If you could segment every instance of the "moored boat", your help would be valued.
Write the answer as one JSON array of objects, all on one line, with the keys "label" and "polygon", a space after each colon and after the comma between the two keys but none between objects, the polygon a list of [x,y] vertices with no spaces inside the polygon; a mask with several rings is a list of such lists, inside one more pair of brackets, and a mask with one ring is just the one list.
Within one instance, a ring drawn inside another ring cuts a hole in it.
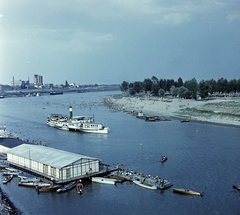
[{"label": "moored boat", "polygon": [[2,174],[4,175],[10,175],[17,176],[21,173],[18,171],[7,171]]},{"label": "moored boat", "polygon": [[52,192],[57,190],[58,189],[62,187],[62,185],[56,184],[57,185],[43,186],[38,186],[37,184],[36,189],[38,193],[43,192]]},{"label": "moored boat", "polygon": [[32,181],[25,182],[19,181],[18,184],[19,186],[34,187],[38,186],[43,187],[45,186],[46,187],[50,186],[52,184],[45,182],[30,182]]},{"label": "moored boat", "polygon": [[149,189],[156,190],[157,188],[157,186],[143,181],[139,180],[133,180],[133,183],[139,186]]},{"label": "moored boat", "polygon": [[91,178],[92,182],[103,183],[107,184],[111,184],[115,185],[117,181],[117,180],[112,178],[98,177],[93,177]]},{"label": "moored boat", "polygon": [[6,184],[12,180],[13,176],[14,175],[9,175],[5,177],[3,181],[3,184]]},{"label": "moored boat", "polygon": [[74,181],[72,182],[71,182],[67,184],[66,184],[60,188],[58,189],[57,190],[58,193],[64,192],[69,190],[76,186],[76,182]]},{"label": "moored boat", "polygon": [[31,182],[39,182],[42,180],[39,178],[33,177],[29,177],[22,175],[18,175],[19,179],[20,177],[20,182],[26,182],[24,183]]},{"label": "moored boat", "polygon": [[182,118],[181,123],[190,122],[190,120],[188,119],[183,119]]},{"label": "moored boat", "polygon": [[203,192],[199,191],[186,189],[178,188],[173,188],[173,192],[176,193],[190,195],[195,195],[202,196],[203,194]]}]

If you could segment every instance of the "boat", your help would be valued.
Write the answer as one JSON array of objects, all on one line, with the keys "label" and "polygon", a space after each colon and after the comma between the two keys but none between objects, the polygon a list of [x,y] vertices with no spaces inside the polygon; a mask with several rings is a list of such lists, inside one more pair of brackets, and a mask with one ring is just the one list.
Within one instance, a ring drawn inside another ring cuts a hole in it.
[{"label": "boat", "polygon": [[12,180],[13,176],[14,175],[9,175],[5,177],[3,181],[3,184],[6,184]]},{"label": "boat", "polygon": [[67,184],[66,184],[60,188],[58,190],[57,188],[57,193],[59,193],[67,191],[71,189],[76,186],[76,182],[74,181],[72,182],[71,182]]},{"label": "boat", "polygon": [[98,177],[93,177],[91,178],[92,182],[102,183],[107,184],[111,184],[115,185],[117,181],[117,180],[112,178]]},{"label": "boat", "polygon": [[48,94],[52,95],[62,95],[63,93],[63,91],[53,91]]},{"label": "boat", "polygon": [[173,192],[176,193],[190,195],[195,195],[202,196],[203,194],[203,192],[199,191],[186,189],[178,188],[173,188]]},{"label": "boat", "polygon": [[172,187],[174,185],[172,183],[166,180],[164,180],[162,184],[160,181],[158,188],[162,190]]},{"label": "boat", "polygon": [[51,192],[55,191],[63,186],[59,184],[55,184],[57,185],[43,186],[38,186],[37,184],[36,189],[38,193],[43,192]]},{"label": "boat", "polygon": [[146,117],[145,121],[154,122],[160,121],[161,120],[159,116],[149,116],[147,117]]},{"label": "boat", "polygon": [[31,182],[25,182],[19,181],[18,184],[19,186],[34,187],[38,186],[43,187],[49,187],[51,184],[47,182],[40,182],[42,181],[38,182],[34,182],[30,181]]},{"label": "boat", "polygon": [[190,122],[190,120],[188,119],[183,119],[182,118],[181,123],[187,122]]},{"label": "boat", "polygon": [[162,156],[161,160],[158,160],[163,163],[166,161],[167,161],[168,158],[166,156]]},{"label": "boat", "polygon": [[82,132],[92,133],[96,133],[107,134],[109,132],[109,128],[104,126],[104,125],[100,123],[101,124],[95,123],[81,123],[79,129]]},{"label": "boat", "polygon": [[2,173],[4,174],[2,175],[10,175],[17,176],[21,173],[18,171],[7,171]]},{"label": "boat", "polygon": [[20,182],[22,183],[35,182],[39,182],[42,180],[39,178],[33,178],[21,176],[18,175],[18,176],[20,179],[19,183]]},{"label": "boat", "polygon": [[143,113],[141,110],[140,113],[139,111],[136,117],[137,118],[145,120],[146,118],[146,117]]},{"label": "boat", "polygon": [[17,138],[17,135],[8,131],[7,132],[6,126],[2,125],[0,125],[0,138]]},{"label": "boat", "polygon": [[139,186],[149,189],[156,190],[157,188],[157,186],[152,184],[150,184],[146,182],[142,181],[144,180],[139,180],[135,179],[137,180],[133,180],[133,183]]},{"label": "boat", "polygon": [[240,191],[240,186],[238,185],[239,186],[234,185],[232,186],[234,190],[235,189],[236,189]]},{"label": "boat", "polygon": [[78,194],[82,194],[83,190],[83,185],[81,180],[80,179],[77,183],[76,188]]}]

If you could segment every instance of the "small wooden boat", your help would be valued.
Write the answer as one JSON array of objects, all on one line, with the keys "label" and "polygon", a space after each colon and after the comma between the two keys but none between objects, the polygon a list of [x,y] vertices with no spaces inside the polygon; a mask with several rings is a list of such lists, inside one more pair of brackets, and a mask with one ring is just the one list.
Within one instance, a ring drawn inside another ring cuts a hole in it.
[{"label": "small wooden boat", "polygon": [[77,183],[76,188],[78,194],[82,194],[83,190],[83,184],[81,182],[83,181],[79,180]]},{"label": "small wooden boat", "polygon": [[38,193],[43,192],[51,192],[55,191],[63,186],[59,184],[55,184],[57,185],[43,186],[38,186],[37,184],[36,189]]},{"label": "small wooden boat", "polygon": [[155,190],[158,188],[156,186],[145,182],[141,182],[140,180],[133,180],[133,184],[134,183],[139,186],[149,189]]},{"label": "small wooden boat", "polygon": [[18,171],[7,171],[2,174],[4,175],[10,175],[17,176],[21,173]]},{"label": "small wooden boat", "polygon": [[202,196],[203,194],[203,192],[194,190],[183,189],[179,188],[173,188],[173,192],[176,193],[190,195],[195,195]]},{"label": "small wooden boat", "polygon": [[20,180],[19,182],[25,183],[32,182],[39,182],[42,180],[39,178],[33,177],[33,178],[21,176],[17,176],[21,179]]},{"label": "small wooden boat", "polygon": [[76,182],[74,181],[72,182],[71,182],[67,184],[66,184],[60,188],[58,190],[57,188],[57,193],[65,192],[71,189],[76,186]]},{"label": "small wooden boat", "polygon": [[190,120],[188,119],[183,119],[182,118],[181,123],[190,122]]},{"label": "small wooden boat", "polygon": [[115,185],[117,181],[116,179],[111,178],[97,177],[92,177],[92,182],[96,182],[100,183],[111,184]]},{"label": "small wooden boat", "polygon": [[168,158],[166,156],[162,156],[161,160],[158,160],[163,163],[166,161],[167,161]]},{"label": "small wooden boat", "polygon": [[233,189],[236,189],[240,191],[240,186],[233,185],[233,187],[232,185]]},{"label": "small wooden boat", "polygon": [[18,184],[19,186],[34,187],[38,186],[43,187],[48,187],[52,184],[45,182],[35,182],[29,181],[31,182],[25,182],[19,181]]},{"label": "small wooden boat", "polygon": [[3,181],[3,184],[6,184],[12,180],[13,176],[14,175],[9,175],[5,177]]}]

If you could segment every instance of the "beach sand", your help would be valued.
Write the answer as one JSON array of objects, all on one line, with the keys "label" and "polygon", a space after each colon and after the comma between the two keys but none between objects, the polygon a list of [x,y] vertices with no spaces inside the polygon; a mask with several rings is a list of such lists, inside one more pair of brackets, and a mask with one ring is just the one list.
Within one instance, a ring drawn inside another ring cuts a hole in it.
[{"label": "beach sand", "polygon": [[236,97],[232,98],[218,98],[210,100],[203,101],[199,101],[187,99],[169,98],[147,97],[125,97],[120,95],[116,95],[111,97],[105,98],[105,105],[115,110],[130,112],[142,112],[146,115],[156,115],[166,117],[176,117],[182,119],[187,119],[191,120],[229,125],[240,126],[240,98]]}]

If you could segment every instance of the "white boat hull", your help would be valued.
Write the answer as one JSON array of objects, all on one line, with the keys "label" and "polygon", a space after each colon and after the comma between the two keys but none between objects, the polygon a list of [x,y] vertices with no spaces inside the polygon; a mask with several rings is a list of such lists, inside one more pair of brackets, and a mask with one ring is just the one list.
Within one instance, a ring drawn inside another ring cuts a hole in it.
[{"label": "white boat hull", "polygon": [[92,182],[102,183],[107,184],[111,184],[115,185],[117,181],[118,180],[110,178],[98,177],[92,177]]},{"label": "white boat hull", "polygon": [[34,187],[38,186],[43,187],[47,187],[51,185],[50,183],[40,182],[20,182],[22,181],[18,182],[18,185],[21,186]]},{"label": "white boat hull", "polygon": [[138,180],[133,180],[133,184],[134,183],[139,186],[149,189],[155,190],[158,188],[154,185],[142,182]]}]

